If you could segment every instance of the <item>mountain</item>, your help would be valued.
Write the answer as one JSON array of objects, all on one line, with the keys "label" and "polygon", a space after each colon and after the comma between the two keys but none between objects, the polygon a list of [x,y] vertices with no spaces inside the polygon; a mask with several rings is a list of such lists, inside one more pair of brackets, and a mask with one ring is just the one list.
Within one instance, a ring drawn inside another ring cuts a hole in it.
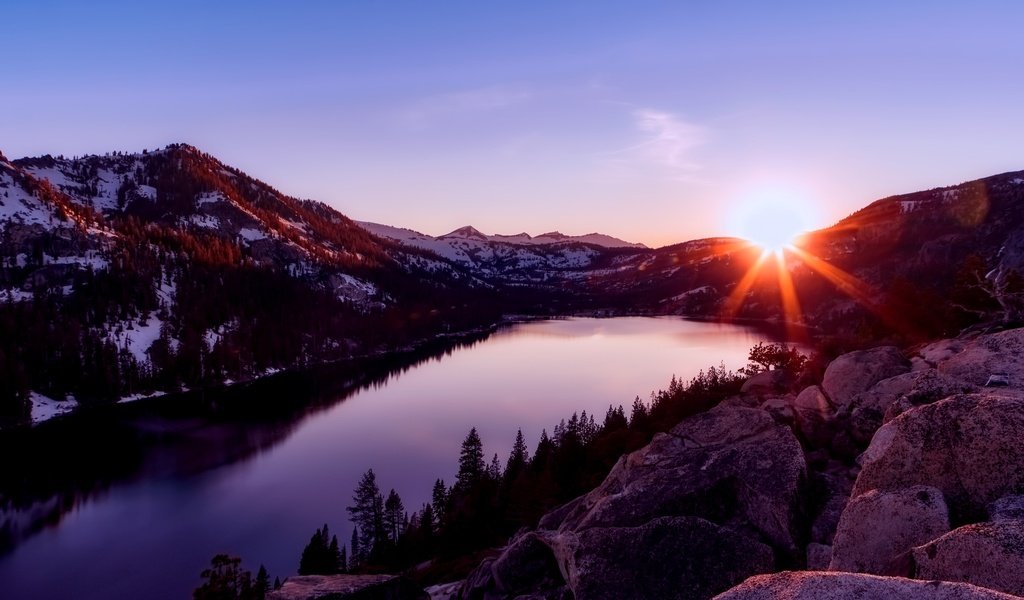
[{"label": "mountain", "polygon": [[0,353],[0,413],[15,419],[26,418],[33,404],[38,411],[81,403],[96,403],[256,377],[269,372],[404,347],[438,333],[492,325],[504,310],[492,285],[436,255],[374,236],[325,204],[292,198],[188,145],[176,144],[158,151],[67,159],[53,156],[0,161],[0,336],[6,341]]},{"label": "mountain", "polygon": [[585,273],[608,266],[617,258],[636,255],[638,251],[646,250],[645,245],[626,242],[610,236],[595,233],[582,236],[570,236],[552,232],[533,237],[526,233],[511,235],[486,235],[471,226],[462,227],[442,236],[435,237],[412,230],[368,222],[358,222],[362,227],[380,237],[398,242],[404,245],[427,250],[465,267],[480,277],[505,283],[512,282],[539,285],[571,285]]},{"label": "mountain", "polygon": [[402,349],[446,333],[492,326],[508,314],[667,314],[797,322],[826,334],[848,338],[912,340],[947,335],[991,315],[1019,321],[1024,313],[1024,172],[1007,173],[947,187],[877,200],[834,226],[806,235],[782,261],[759,261],[760,250],[739,239],[711,238],[651,249],[599,234],[488,235],[466,226],[439,237],[375,223],[357,223],[323,203],[291,197],[189,145],[173,144],[160,150],[71,158],[47,156],[0,161],[0,338],[0,414],[15,420],[64,410],[75,403],[98,403],[255,378],[271,372]]}]

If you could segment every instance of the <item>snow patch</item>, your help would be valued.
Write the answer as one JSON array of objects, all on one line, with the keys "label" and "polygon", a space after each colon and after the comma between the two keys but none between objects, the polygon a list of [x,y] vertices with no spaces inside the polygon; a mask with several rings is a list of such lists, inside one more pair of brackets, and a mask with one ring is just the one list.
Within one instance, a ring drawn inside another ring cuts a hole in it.
[{"label": "snow patch", "polygon": [[214,229],[218,229],[220,226],[220,221],[216,216],[196,214],[190,217],[190,222],[199,227]]},{"label": "snow patch", "polygon": [[34,425],[61,415],[66,414],[74,410],[78,405],[77,401],[72,398],[63,401],[59,401],[34,391],[30,393],[31,411],[31,420]]},{"label": "snow patch", "polygon": [[254,228],[243,228],[238,231],[238,236],[247,242],[251,242],[268,238],[265,232]]},{"label": "snow patch", "polygon": [[903,214],[911,213],[917,209],[922,205],[922,201],[900,201],[900,213]]}]

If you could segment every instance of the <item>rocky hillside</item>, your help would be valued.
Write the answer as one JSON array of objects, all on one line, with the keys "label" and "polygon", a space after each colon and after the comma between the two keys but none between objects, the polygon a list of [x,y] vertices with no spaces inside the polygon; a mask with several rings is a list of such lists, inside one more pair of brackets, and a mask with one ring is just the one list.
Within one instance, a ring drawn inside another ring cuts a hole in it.
[{"label": "rocky hillside", "polygon": [[890,346],[840,356],[829,365],[821,382],[792,392],[786,380],[771,371],[747,382],[742,393],[658,436],[649,445],[621,459],[598,488],[542,517],[538,529],[517,534],[495,558],[485,560],[462,585],[435,588],[435,597],[471,599],[524,598],[626,599],[631,598],[721,598],[730,600],[794,598],[912,597],[917,598],[1009,598],[1024,595],[1024,464],[1019,435],[1024,429],[1024,372],[1018,359],[1024,347],[1024,328],[935,342],[906,355]]},{"label": "rocky hillside", "polygon": [[256,377],[268,372],[401,347],[438,333],[462,330],[495,322],[503,311],[492,286],[447,259],[374,236],[325,204],[292,198],[190,146],[178,144],[158,151],[75,158],[0,159],[0,333],[7,343],[0,353],[0,417],[12,420],[43,418],[83,403],[103,402]]}]

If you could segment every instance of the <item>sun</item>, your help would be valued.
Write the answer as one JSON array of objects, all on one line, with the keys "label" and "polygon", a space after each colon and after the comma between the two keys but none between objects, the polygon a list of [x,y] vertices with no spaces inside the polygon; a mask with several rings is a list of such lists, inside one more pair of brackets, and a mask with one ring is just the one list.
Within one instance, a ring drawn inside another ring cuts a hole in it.
[{"label": "sun", "polygon": [[754,199],[738,206],[734,218],[734,230],[737,235],[769,253],[781,254],[784,249],[792,245],[794,240],[807,230],[809,208],[804,203],[795,197],[772,195]]}]

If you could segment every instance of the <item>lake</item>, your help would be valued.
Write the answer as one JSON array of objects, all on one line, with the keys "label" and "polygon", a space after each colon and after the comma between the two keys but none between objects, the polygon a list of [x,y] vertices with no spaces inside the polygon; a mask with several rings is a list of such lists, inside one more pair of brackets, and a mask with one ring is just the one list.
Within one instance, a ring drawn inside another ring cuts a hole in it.
[{"label": "lake", "polygon": [[[743,367],[750,346],[770,336],[747,327],[667,318],[624,317],[605,319],[578,318],[522,323],[505,328],[475,344],[459,347],[347,390],[293,385],[280,386],[254,411],[260,418],[217,412],[203,418],[155,403],[150,407],[116,407],[131,416],[75,416],[25,435],[51,436],[34,460],[56,472],[46,489],[79,491],[53,494],[61,508],[52,518],[56,523],[28,535],[0,559],[0,581],[6,598],[188,598],[212,555],[223,552],[243,557],[243,565],[255,572],[260,563],[281,579],[296,572],[300,552],[316,528],[326,522],[344,543],[351,532],[345,509],[362,472],[372,467],[384,494],[394,487],[411,513],[427,501],[435,478],[454,481],[460,444],[472,426],[478,428],[488,457],[497,452],[503,465],[520,427],[532,452],[542,431],[583,409],[601,422],[609,405],[630,406],[637,395],[646,400],[651,391],[666,387],[672,374],[688,379],[709,366]],[[303,407],[278,415],[265,405]],[[217,398],[203,395],[204,406],[219,404]]]}]

